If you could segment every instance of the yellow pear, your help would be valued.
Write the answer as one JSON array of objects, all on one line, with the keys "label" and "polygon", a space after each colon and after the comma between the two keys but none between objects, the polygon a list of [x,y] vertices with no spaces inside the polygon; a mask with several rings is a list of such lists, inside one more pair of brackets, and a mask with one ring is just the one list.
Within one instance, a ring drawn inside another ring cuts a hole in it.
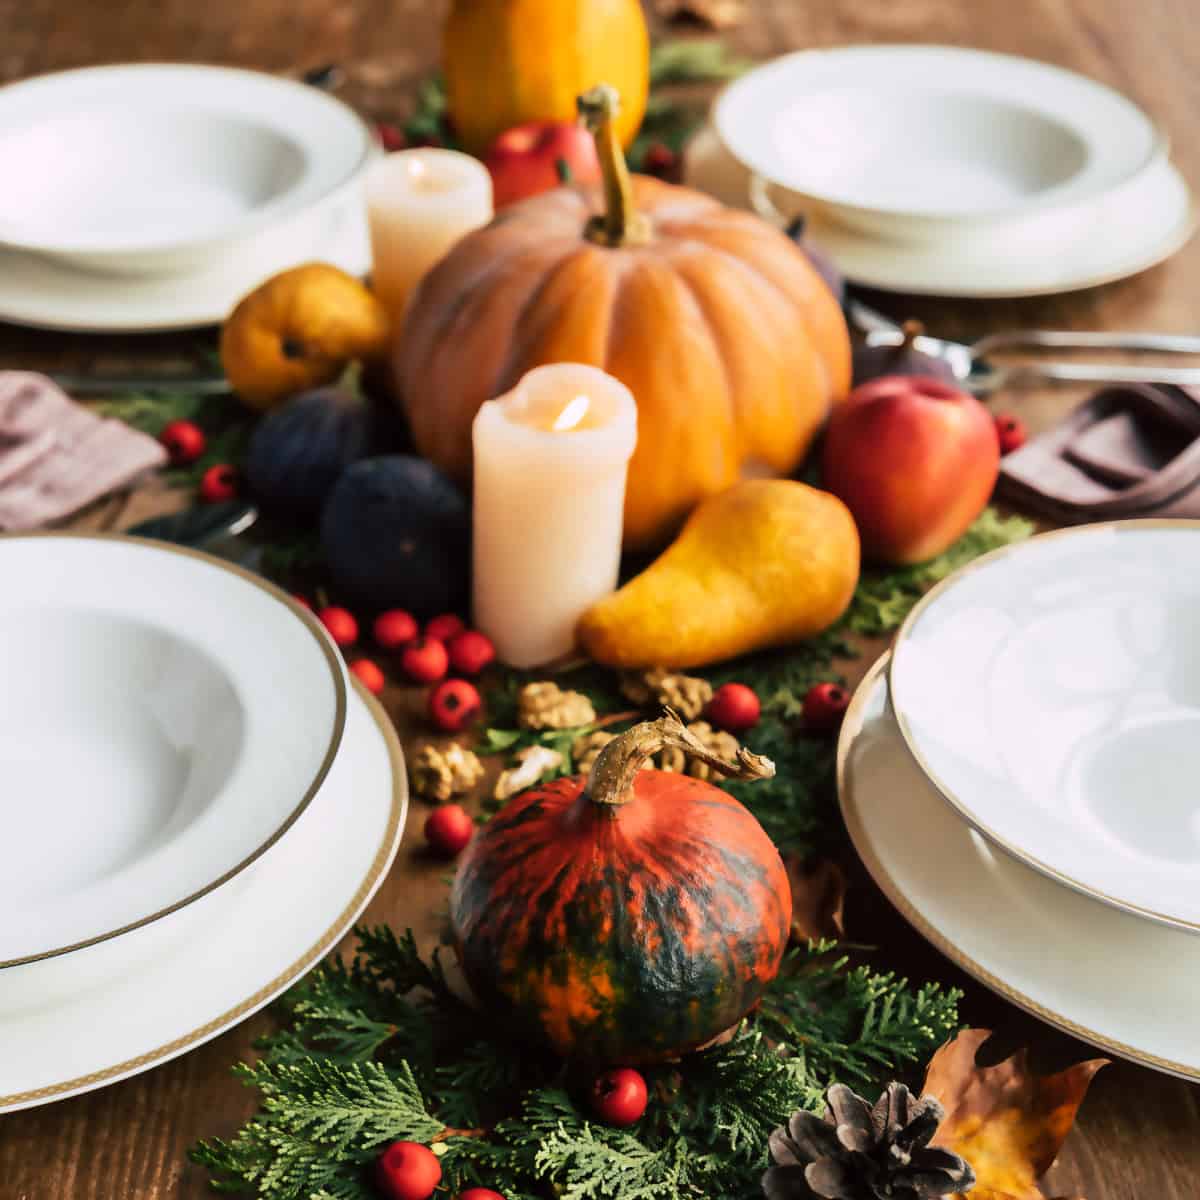
[{"label": "yellow pear", "polygon": [[676,541],[643,572],[618,591],[594,604],[580,619],[577,636],[584,650],[596,661],[619,668],[699,667],[769,646],[799,640],[825,630],[841,616],[851,600],[859,576],[860,550],[857,528],[847,507],[833,495],[794,481],[759,479],[740,483],[696,507]]}]

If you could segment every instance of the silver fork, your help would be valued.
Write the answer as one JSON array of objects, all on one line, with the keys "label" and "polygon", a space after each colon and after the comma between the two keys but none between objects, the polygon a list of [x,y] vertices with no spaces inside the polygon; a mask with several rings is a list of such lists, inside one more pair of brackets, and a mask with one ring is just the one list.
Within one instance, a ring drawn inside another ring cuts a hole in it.
[{"label": "silver fork", "polygon": [[[986,395],[1015,383],[1056,382],[1141,382],[1200,386],[1200,367],[1149,366],[1142,364],[1044,362],[1036,359],[1009,365],[992,365],[985,356],[998,351],[1050,348],[1073,349],[1105,349],[1173,354],[1200,354],[1200,336],[1152,333],[1091,332],[1020,330],[991,334],[971,343],[962,343],[921,333],[912,340],[915,350],[947,362],[957,379],[976,395]],[[899,346],[905,341],[905,332],[894,321],[852,298],[846,305],[851,322],[865,334],[869,346]]]}]

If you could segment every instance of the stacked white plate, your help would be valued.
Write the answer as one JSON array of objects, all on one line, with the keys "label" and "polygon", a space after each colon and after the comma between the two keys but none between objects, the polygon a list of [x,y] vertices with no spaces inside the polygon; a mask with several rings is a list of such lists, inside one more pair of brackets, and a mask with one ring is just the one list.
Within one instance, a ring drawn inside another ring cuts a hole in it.
[{"label": "stacked white plate", "polygon": [[873,877],[916,928],[977,979],[1048,1022],[1127,1058],[1189,1078],[1200,1079],[1200,1037],[1194,1016],[1200,979],[1200,528],[1195,522],[1132,521],[1047,534],[982,558],[931,591],[906,621],[890,657],[873,667],[851,704],[839,741],[839,794],[850,835]]},{"label": "stacked white plate", "polygon": [[712,124],[735,171],[713,163],[714,145],[699,144],[700,174],[742,175],[741,187],[761,211],[806,215],[809,233],[856,283],[906,292],[987,297],[1037,294],[1090,286],[1140,271],[1174,253],[1194,231],[1196,219],[1191,193],[1168,159],[1166,137],[1138,107],[1115,91],[1080,75],[1037,61],[957,47],[878,45],[807,51],[785,56],[747,74],[729,86],[715,104]]},{"label": "stacked white plate", "polygon": [[95,67],[41,76],[0,88],[0,159],[6,164],[0,198],[0,319],[60,329],[141,331],[177,328],[219,322],[246,291],[281,269],[318,257],[361,276],[370,264],[361,186],[374,147],[368,127],[348,106],[308,85],[259,73],[214,66],[149,64]]},{"label": "stacked white plate", "polygon": [[397,850],[406,804],[405,772],[394,730],[375,701],[351,685],[339,654],[315,618],[265,581],[222,561],[174,547],[113,536],[15,535],[0,537],[0,662],[0,827],[0,1113],[89,1090],[174,1057],[256,1011],[319,961],[349,929],[382,880]]}]

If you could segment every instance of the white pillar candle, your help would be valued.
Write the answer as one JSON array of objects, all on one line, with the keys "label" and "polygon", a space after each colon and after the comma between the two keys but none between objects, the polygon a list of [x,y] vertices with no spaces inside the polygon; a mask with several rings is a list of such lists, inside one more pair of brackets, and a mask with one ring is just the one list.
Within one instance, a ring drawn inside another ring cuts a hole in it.
[{"label": "white pillar candle", "polygon": [[627,467],[638,437],[635,398],[623,384],[598,368],[576,364],[555,364],[531,370],[511,393],[483,404],[473,424],[474,466],[474,624],[491,638],[501,660],[519,668],[543,665],[573,650],[577,620],[592,603],[614,590],[618,576]]},{"label": "white pillar candle", "polygon": [[488,223],[493,215],[491,178],[483,163],[465,154],[441,148],[424,148],[387,154],[370,168],[365,185],[373,260],[372,287],[388,312],[394,326],[399,328],[408,300],[423,276],[466,234]]}]

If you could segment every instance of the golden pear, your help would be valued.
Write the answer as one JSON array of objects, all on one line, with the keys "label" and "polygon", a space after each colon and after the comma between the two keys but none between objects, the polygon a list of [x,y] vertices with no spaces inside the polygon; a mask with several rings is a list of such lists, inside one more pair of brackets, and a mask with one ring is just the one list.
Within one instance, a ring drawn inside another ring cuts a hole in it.
[{"label": "golden pear", "polygon": [[835,623],[850,603],[859,576],[860,550],[857,529],[848,508],[835,496],[795,481],[762,479],[742,482],[697,506],[675,542],[640,575],[590,608],[579,621],[578,636],[581,646],[596,661],[619,668],[699,667],[773,645],[791,642],[819,633]]}]

